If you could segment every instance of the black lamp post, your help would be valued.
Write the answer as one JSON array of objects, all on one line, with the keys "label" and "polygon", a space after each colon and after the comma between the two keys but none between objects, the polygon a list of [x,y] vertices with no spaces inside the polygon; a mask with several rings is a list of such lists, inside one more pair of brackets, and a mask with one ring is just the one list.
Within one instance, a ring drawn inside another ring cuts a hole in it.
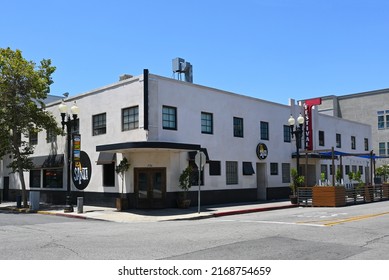
[{"label": "black lamp post", "polygon": [[68,108],[64,101],[59,105],[59,109],[61,116],[62,120],[61,125],[62,123],[62,130],[64,131],[66,125],[67,143],[67,185],[66,204],[63,212],[74,212],[73,206],[71,202],[71,187],[70,183],[71,163],[71,152],[72,130],[72,125],[75,131],[76,130],[77,122],[79,111],[79,109],[75,101],[73,106],[71,107],[71,111],[72,117],[67,113]]},{"label": "black lamp post", "polygon": [[295,120],[292,114],[288,120],[288,121],[290,128],[290,132],[293,139],[293,135],[297,136],[296,137],[296,155],[297,169],[297,173],[298,177],[300,175],[299,164],[299,150],[301,145],[301,141],[303,132],[303,125],[305,120],[301,113],[300,113],[298,119],[297,117],[298,126],[296,125],[295,127]]}]

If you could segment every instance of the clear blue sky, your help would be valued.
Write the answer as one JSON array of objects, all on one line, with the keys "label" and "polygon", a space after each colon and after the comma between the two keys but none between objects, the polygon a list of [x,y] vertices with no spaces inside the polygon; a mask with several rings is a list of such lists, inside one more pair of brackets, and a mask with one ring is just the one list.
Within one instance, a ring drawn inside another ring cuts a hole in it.
[{"label": "clear blue sky", "polygon": [[50,58],[57,69],[53,77],[55,82],[51,88],[51,94],[60,95],[65,92],[75,95],[116,82],[120,74],[140,75],[146,67],[153,74],[172,77],[172,58],[181,57],[193,65],[193,75],[195,83],[286,104],[289,98],[300,99],[332,94],[341,95],[378,89],[389,88],[389,0],[195,0],[191,1],[113,0],[106,1],[76,0],[40,1],[0,0],[0,48],[9,47],[22,50],[24,57],[37,62],[44,58]]}]

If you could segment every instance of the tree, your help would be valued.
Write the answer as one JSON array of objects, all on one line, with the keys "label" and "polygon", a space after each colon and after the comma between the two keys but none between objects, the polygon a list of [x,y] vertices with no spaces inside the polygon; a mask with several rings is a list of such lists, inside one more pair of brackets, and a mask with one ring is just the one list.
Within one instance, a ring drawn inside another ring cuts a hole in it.
[{"label": "tree", "polygon": [[0,157],[9,154],[12,159],[10,165],[6,167],[12,168],[12,172],[19,174],[22,190],[22,196],[23,206],[27,208],[27,200],[26,189],[23,172],[32,168],[32,163],[29,157],[33,152],[34,147],[26,141],[31,133],[36,133],[44,129],[52,131],[58,135],[61,131],[55,119],[51,113],[45,110],[44,100],[50,91],[50,86],[53,82],[51,76],[55,70],[50,60],[43,59],[38,67],[33,61],[28,61],[24,59],[20,50],[13,51],[9,48],[4,49],[0,47]]}]

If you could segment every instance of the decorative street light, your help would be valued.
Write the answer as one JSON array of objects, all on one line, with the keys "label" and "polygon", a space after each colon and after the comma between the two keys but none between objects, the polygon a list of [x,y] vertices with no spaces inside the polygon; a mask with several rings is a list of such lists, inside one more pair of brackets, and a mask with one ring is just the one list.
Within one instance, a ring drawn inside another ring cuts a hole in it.
[{"label": "decorative street light", "polygon": [[62,131],[64,131],[66,125],[67,143],[67,187],[66,204],[63,212],[74,212],[73,206],[71,202],[71,189],[70,182],[71,152],[72,130],[72,126],[75,131],[77,128],[77,122],[79,111],[79,109],[75,101],[73,105],[70,110],[71,110],[72,117],[67,113],[68,107],[63,100],[59,106],[59,110],[61,115],[62,121],[61,120],[62,127]]},{"label": "decorative street light", "polygon": [[301,141],[303,132],[303,125],[305,121],[304,117],[303,117],[300,112],[298,119],[297,117],[298,126],[296,125],[295,127],[295,122],[296,122],[292,114],[288,120],[288,121],[290,128],[290,132],[293,139],[293,135],[297,136],[296,137],[296,151],[297,173],[298,177],[300,175],[299,166],[299,150],[301,145]]}]

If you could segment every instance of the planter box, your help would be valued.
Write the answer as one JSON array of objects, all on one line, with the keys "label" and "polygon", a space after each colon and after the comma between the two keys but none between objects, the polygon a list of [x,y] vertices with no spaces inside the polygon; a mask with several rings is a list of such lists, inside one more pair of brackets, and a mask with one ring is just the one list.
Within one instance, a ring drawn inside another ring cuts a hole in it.
[{"label": "planter box", "polygon": [[329,207],[333,207],[344,206],[346,205],[346,197],[345,199],[346,192],[344,187],[340,186],[341,187],[329,186],[316,186],[312,188],[312,198],[313,206]]},{"label": "planter box", "polygon": [[116,207],[118,211],[120,211],[127,210],[129,205],[128,203],[128,199],[126,198],[116,198]]},{"label": "planter box", "polygon": [[389,198],[389,184],[383,184],[382,187],[382,198]]}]

